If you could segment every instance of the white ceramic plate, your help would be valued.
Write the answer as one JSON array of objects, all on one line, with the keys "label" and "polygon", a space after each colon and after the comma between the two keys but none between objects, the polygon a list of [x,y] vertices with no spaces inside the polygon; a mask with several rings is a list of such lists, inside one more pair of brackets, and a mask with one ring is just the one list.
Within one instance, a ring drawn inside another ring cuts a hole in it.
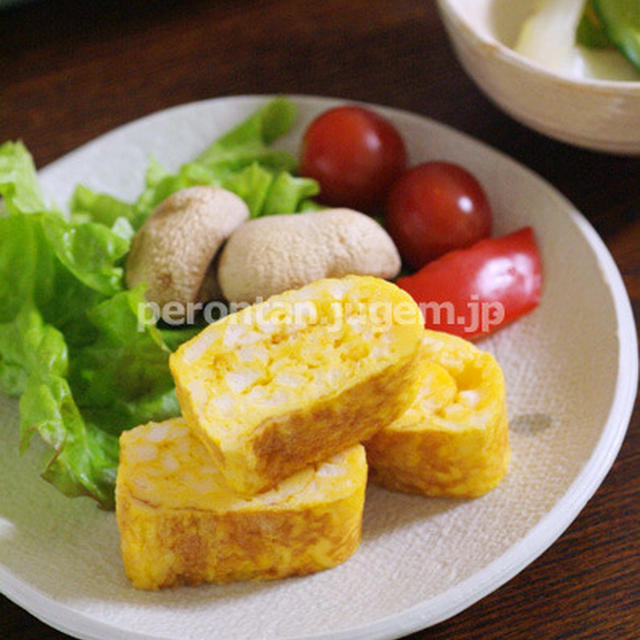
[{"label": "white ceramic plate", "polygon": [[[367,496],[363,542],[357,554],[336,569],[311,576],[268,583],[243,583],[146,593],[131,589],[122,572],[114,514],[99,511],[89,499],[66,499],[37,477],[37,450],[18,458],[15,402],[0,397],[0,588],[7,596],[49,624],[80,638],[194,640],[264,638],[394,638],[449,618],[507,581],[545,550],[569,525],[609,471],[625,434],[637,387],[637,343],[630,305],[617,268],[599,237],[571,204],[533,173],[484,145],[420,116],[381,108],[403,133],[413,162],[436,158],[458,161],[477,175],[487,190],[495,211],[497,234],[531,223],[541,244],[545,270],[544,301],[536,311],[483,343],[500,361],[507,379],[513,460],[508,477],[500,487],[483,498],[470,501],[432,500],[370,488]],[[265,98],[233,97],[191,104],[152,115],[102,137],[47,167],[40,175],[46,190],[59,204],[67,201],[74,185],[79,182],[132,199],[138,193],[149,153],[172,169],[195,155],[219,134],[254,110]],[[283,144],[295,150],[305,125],[315,115],[339,101],[301,96],[298,125]]]}]

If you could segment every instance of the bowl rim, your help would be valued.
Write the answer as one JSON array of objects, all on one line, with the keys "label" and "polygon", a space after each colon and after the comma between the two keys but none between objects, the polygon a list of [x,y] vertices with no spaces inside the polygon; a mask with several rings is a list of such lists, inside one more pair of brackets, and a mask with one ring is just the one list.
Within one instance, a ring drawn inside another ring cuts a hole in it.
[{"label": "bowl rim", "polygon": [[[457,30],[474,40],[476,45],[484,49],[490,49],[507,63],[511,64],[527,72],[534,72],[549,79],[572,87],[584,89],[586,88],[618,94],[623,93],[640,96],[640,73],[637,81],[633,80],[610,80],[590,78],[575,78],[552,71],[540,64],[520,54],[500,41],[496,37],[488,36],[478,30],[475,25],[457,6],[455,0],[437,0],[437,5],[446,25],[454,25]],[[486,0],[491,3],[496,0]]]}]

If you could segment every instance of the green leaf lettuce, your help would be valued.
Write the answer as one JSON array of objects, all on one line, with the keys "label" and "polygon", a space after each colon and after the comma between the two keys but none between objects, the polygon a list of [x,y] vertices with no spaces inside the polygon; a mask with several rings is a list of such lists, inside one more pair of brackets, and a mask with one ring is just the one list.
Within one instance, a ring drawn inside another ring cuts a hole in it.
[{"label": "green leaf lettuce", "polygon": [[245,200],[253,217],[283,213],[295,213],[303,210],[303,201],[308,205],[308,198],[318,194],[320,188],[313,179],[295,177],[291,174],[297,170],[297,159],[291,153],[270,147],[272,143],[291,129],[295,116],[295,105],[285,98],[279,97],[267,103],[248,118],[215,141],[195,159],[182,165],[176,173],[169,172],[152,157],[146,172],[144,189],[135,203],[126,203],[106,194],[95,193],[85,185],[78,186],[72,198],[70,206],[74,219],[80,217],[111,225],[119,217],[127,219],[135,230],[139,229],[156,206],[176,191],[196,185],[208,185],[226,188]]},{"label": "green leaf lettuce", "polygon": [[205,150],[198,158],[171,174],[152,159],[147,170],[144,190],[133,204],[79,185],[70,202],[70,217],[46,202],[39,185],[33,161],[24,144],[9,142],[0,146],[0,369],[0,391],[19,397],[21,450],[25,449],[36,432],[49,448],[41,475],[68,496],[89,495],[106,508],[113,508],[119,433],[142,423],[178,415],[180,411],[168,365],[170,351],[195,334],[201,327],[189,327],[177,330],[158,329],[154,319],[144,318],[144,286],[126,291],[123,282],[123,266],[134,234],[158,203],[177,190],[200,183],[226,187],[245,199],[253,217],[306,210],[317,206],[309,199],[319,192],[315,181],[292,176],[297,164],[293,155],[269,146],[290,129],[295,114],[293,104],[281,97],[268,103]]}]

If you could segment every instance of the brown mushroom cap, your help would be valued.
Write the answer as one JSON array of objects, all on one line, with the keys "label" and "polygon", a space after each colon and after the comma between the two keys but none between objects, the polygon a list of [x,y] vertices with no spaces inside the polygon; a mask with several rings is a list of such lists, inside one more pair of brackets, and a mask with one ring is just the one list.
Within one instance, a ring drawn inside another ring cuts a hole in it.
[{"label": "brown mushroom cap", "polygon": [[[159,204],[134,238],[127,261],[125,278],[127,286],[131,288],[142,282],[147,282],[146,299],[161,305],[170,302],[188,303],[208,301],[199,299],[199,293],[210,292],[215,288],[210,280],[209,266],[224,242],[236,228],[249,218],[249,210],[244,201],[234,194],[221,188],[206,186],[196,186],[178,191]],[[201,286],[207,275],[207,286]]]},{"label": "brown mushroom cap", "polygon": [[252,220],[242,225],[232,234],[219,257],[217,279],[224,295],[230,302],[252,302],[328,277],[340,277],[350,274],[392,278],[398,275],[401,267],[401,260],[393,241],[381,225],[365,214],[350,209],[340,208],[306,213],[269,216]]}]

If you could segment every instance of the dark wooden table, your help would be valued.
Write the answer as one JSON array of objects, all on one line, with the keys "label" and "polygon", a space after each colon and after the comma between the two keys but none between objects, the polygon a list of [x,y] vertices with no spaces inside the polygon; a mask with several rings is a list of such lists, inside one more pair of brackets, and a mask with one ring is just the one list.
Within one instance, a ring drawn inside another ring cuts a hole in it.
[{"label": "dark wooden table", "polygon": [[[305,93],[368,101],[411,110],[452,125],[506,152],[540,173],[577,205],[604,238],[625,278],[638,321],[640,310],[640,159],[600,155],[554,142],[521,126],[496,109],[467,78],[454,57],[432,0],[365,0],[306,2],[291,0],[214,0],[91,2],[49,0],[0,10],[0,140],[22,138],[41,167],[101,133],[156,110],[199,99],[242,93]],[[448,639],[492,638],[511,639],[640,639],[640,410],[638,403],[617,462],[593,499],[558,542],[512,581],[461,614],[411,638]],[[0,638],[14,640],[57,640],[68,637],[44,625],[0,595]]]}]

